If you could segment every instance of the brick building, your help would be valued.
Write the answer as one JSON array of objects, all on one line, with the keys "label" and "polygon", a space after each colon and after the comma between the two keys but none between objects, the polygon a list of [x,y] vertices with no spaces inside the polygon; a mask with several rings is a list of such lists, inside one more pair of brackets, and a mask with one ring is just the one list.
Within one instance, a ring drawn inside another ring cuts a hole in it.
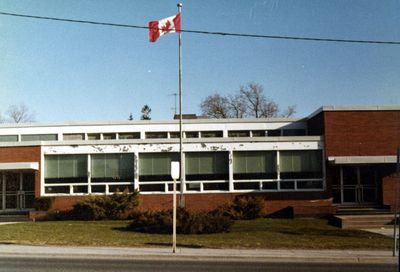
[{"label": "brick building", "polygon": [[[184,121],[184,198],[186,207],[195,210],[209,210],[228,201],[238,195],[256,195],[264,198],[267,212],[271,214],[289,210],[296,213],[310,215],[335,212],[336,206],[369,206],[394,208],[396,196],[396,153],[400,143],[400,107],[371,106],[367,107],[323,107],[306,118],[232,119],[192,119]],[[126,188],[139,191],[143,209],[161,209],[170,208],[172,204],[172,181],[170,175],[170,161],[179,160],[179,125],[177,120],[165,121],[132,121],[105,123],[35,124],[0,124],[0,212],[32,210],[35,197],[55,197],[52,209],[61,210],[70,209],[74,202],[88,194],[109,194]]]}]

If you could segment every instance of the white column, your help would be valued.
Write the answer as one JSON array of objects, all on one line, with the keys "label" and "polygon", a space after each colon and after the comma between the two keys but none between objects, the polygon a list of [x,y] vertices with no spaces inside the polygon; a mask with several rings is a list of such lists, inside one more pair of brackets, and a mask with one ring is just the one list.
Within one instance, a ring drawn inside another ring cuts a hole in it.
[{"label": "white column", "polygon": [[229,173],[229,190],[230,192],[234,191],[233,176],[233,152],[234,151],[230,150],[228,155],[229,157],[228,163]]}]

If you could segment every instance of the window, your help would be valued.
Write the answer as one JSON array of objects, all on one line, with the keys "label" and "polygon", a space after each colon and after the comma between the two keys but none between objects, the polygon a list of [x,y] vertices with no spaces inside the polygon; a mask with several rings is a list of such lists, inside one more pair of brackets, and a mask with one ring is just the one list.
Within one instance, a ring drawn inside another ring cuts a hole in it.
[{"label": "window", "polygon": [[168,137],[168,133],[166,132],[146,132],[145,135],[146,138],[149,139],[166,138]]},{"label": "window", "polygon": [[133,182],[134,178],[134,154],[129,153],[127,154],[97,154],[91,155],[91,183],[106,182]]},{"label": "window", "polygon": [[186,180],[190,181],[193,180],[225,180],[229,179],[228,170],[229,172],[228,159],[228,152],[190,152],[185,154],[186,158]]},{"label": "window", "polygon": [[57,138],[57,134],[30,134],[28,135],[21,135],[21,141],[57,141],[58,137]]},{"label": "window", "polygon": [[72,140],[70,141],[77,140],[84,140],[84,134],[63,134],[63,140],[65,141]]},{"label": "window", "polygon": [[87,183],[87,155],[45,155],[45,184],[71,183]]},{"label": "window", "polygon": [[134,132],[132,133],[119,133],[119,138],[120,140],[127,139],[140,139],[140,132]]},{"label": "window", "polygon": [[282,179],[297,179],[318,178],[322,178],[322,150],[296,150],[294,151],[280,151],[280,175]]},{"label": "window", "polygon": [[281,136],[281,130],[277,129],[275,130],[267,130],[267,136]]},{"label": "window", "polygon": [[170,138],[180,138],[180,132],[170,132]]},{"label": "window", "polygon": [[18,135],[0,135],[0,142],[18,142]]},{"label": "window", "polygon": [[245,130],[242,130],[238,131],[228,131],[228,137],[250,137],[250,131]]},{"label": "window", "polygon": [[233,152],[233,175],[234,179],[240,180],[247,179],[273,179],[277,178],[276,163],[276,151],[239,151],[237,152]]},{"label": "window", "polygon": [[170,174],[171,161],[179,161],[179,153],[140,153],[139,156],[139,181],[172,181],[172,178]]},{"label": "window", "polygon": [[252,137],[263,137],[267,136],[267,131],[265,130],[253,130],[252,133]]},{"label": "window", "polygon": [[104,133],[103,136],[103,140],[115,140],[116,138],[116,134],[114,133]]},{"label": "window", "polygon": [[195,131],[188,131],[186,132],[185,133],[185,137],[188,138],[199,138],[199,132]]},{"label": "window", "polygon": [[91,133],[87,135],[89,141],[90,140],[99,140],[101,139],[100,134],[101,133]]},{"label": "window", "polygon": [[204,138],[222,137],[223,137],[223,132],[221,131],[202,131],[201,133],[201,137]]}]

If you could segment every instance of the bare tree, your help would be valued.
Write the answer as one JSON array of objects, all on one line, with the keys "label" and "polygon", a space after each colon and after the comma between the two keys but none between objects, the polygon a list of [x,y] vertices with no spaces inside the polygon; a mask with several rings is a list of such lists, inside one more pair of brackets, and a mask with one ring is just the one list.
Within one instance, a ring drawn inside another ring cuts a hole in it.
[{"label": "bare tree", "polygon": [[288,108],[282,113],[282,117],[289,117],[293,116],[296,112],[296,106],[294,105],[290,106],[288,106]]},{"label": "bare tree", "polygon": [[6,113],[8,117],[10,122],[19,123],[35,122],[35,114],[29,110],[29,108],[24,104],[22,103],[18,105],[10,105]]},{"label": "bare tree", "polygon": [[229,112],[228,99],[218,94],[208,96],[201,102],[200,107],[203,115],[213,118],[230,118],[231,116]]},{"label": "bare tree", "polygon": [[228,110],[231,118],[243,118],[247,115],[246,114],[247,107],[245,99],[242,94],[239,94],[235,95],[229,95],[227,99],[228,106]]},{"label": "bare tree", "polygon": [[262,85],[255,83],[248,83],[247,85],[241,86],[238,93],[234,95],[222,96],[218,94],[211,95],[207,97],[201,102],[200,107],[203,115],[213,118],[242,118],[246,117],[261,118],[266,118],[282,116],[283,117],[290,117],[296,113],[295,106],[289,106],[281,115],[278,104],[271,100],[266,98],[264,94],[264,90]]}]

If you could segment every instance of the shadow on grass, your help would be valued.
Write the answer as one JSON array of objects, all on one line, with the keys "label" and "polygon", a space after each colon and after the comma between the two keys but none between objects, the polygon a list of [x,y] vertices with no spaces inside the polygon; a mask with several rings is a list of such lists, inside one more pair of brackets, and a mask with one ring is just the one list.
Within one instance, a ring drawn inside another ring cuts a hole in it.
[{"label": "shadow on grass", "polygon": [[0,245],[14,245],[17,243],[11,242],[0,242]]},{"label": "shadow on grass", "polygon": [[[153,242],[149,242],[144,244],[147,244],[145,245],[157,246],[172,247],[172,243]],[[203,248],[203,246],[190,244],[181,244],[177,243],[177,247],[188,248]]]}]

